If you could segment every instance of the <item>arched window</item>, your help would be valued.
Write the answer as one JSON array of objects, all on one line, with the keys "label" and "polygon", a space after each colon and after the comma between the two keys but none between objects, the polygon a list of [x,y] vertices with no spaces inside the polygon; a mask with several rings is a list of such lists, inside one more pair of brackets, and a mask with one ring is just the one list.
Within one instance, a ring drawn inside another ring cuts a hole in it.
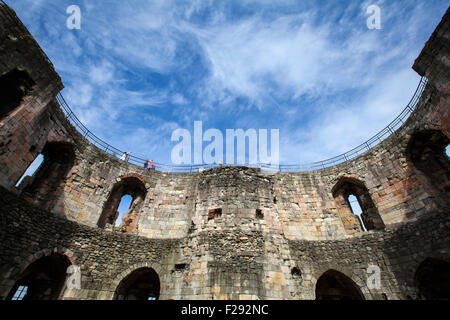
[{"label": "arched window", "polygon": [[407,155],[409,159],[419,171],[425,174],[428,179],[429,183],[441,192],[448,192],[450,189],[450,162],[447,151],[450,139],[440,131],[436,130],[425,130],[413,134],[408,144],[407,151]]},{"label": "arched window", "polygon": [[127,276],[121,281],[116,290],[115,295],[115,300],[155,300],[159,299],[160,293],[160,282],[158,274],[152,268],[144,267],[145,268],[140,268],[134,271]]},{"label": "arched window", "polygon": [[70,143],[60,142],[51,142],[46,144],[42,152],[43,157],[43,161],[33,176],[22,189],[23,198],[28,198],[43,205],[47,204],[57,196],[57,191],[60,190],[60,186],[64,181],[68,173],[73,166],[74,165],[75,155],[73,147]]},{"label": "arched window", "polygon": [[357,197],[355,195],[351,194],[347,197],[347,199],[348,203],[353,214],[354,214],[357,216],[360,223],[361,227],[363,230],[363,231],[367,231],[367,228],[366,228],[362,219],[361,214],[363,213]]},{"label": "arched window", "polygon": [[418,289],[418,293],[419,299],[434,300],[450,300],[450,263],[442,260],[431,258],[426,258],[419,266],[415,274],[415,283]]},{"label": "arched window", "polygon": [[28,95],[35,83],[31,78],[27,72],[15,69],[1,76],[0,77],[0,120],[5,117],[18,107],[19,107],[24,97]]},{"label": "arched window", "polygon": [[58,299],[65,284],[67,273],[67,269],[70,265],[70,262],[66,256],[56,253],[43,257],[29,265],[26,269],[20,276],[13,287],[8,296],[8,300],[54,300]]},{"label": "arched window", "polygon": [[333,270],[327,270],[318,280],[316,284],[316,300],[364,300],[364,297],[359,288],[351,279],[340,272]]},{"label": "arched window", "polygon": [[349,234],[360,231],[379,230],[383,230],[385,226],[372,199],[368,190],[365,186],[364,183],[356,179],[350,178],[341,178],[333,188],[332,193],[336,203],[339,215],[344,225],[345,230]]},{"label": "arched window", "polygon": [[[145,183],[136,177],[125,177],[115,184],[105,204],[101,215],[98,221],[97,225],[102,228],[116,226],[116,220],[124,229],[124,231],[129,231],[133,229],[133,223],[135,223],[135,217],[133,214],[139,211],[143,203],[146,193]],[[123,219],[118,221],[119,213],[119,206],[123,197],[127,195],[131,196],[131,203],[127,212],[123,214]]]}]

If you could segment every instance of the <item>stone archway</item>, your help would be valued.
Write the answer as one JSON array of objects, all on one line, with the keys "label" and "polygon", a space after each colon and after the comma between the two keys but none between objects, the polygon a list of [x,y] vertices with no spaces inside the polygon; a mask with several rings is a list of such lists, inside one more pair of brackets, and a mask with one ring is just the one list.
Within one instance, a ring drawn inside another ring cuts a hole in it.
[{"label": "stone archway", "polygon": [[367,231],[374,230],[381,230],[385,229],[385,225],[371,196],[369,191],[363,182],[357,179],[349,177],[341,177],[332,189],[332,194],[337,206],[338,213],[342,221],[347,234],[352,234],[356,232],[363,231],[363,228],[355,213],[353,212],[348,198],[353,195],[357,200],[362,211],[361,215],[361,219]]},{"label": "stone archway", "polygon": [[142,267],[133,271],[124,278],[119,284],[115,291],[114,296],[114,300],[155,300],[159,299],[161,285],[159,276],[156,271],[152,268],[148,267]]},{"label": "stone archway", "polygon": [[123,196],[128,194],[133,198],[128,212],[124,215],[122,227],[123,227],[124,231],[129,232],[136,228],[137,219],[134,213],[138,212],[142,206],[147,192],[144,181],[139,177],[132,175],[122,177],[117,183],[115,183],[104,206],[101,214],[97,223],[100,228],[104,228],[110,225],[114,225],[118,215],[118,208]]},{"label": "stone archway", "polygon": [[427,258],[418,267],[414,278],[418,293],[419,299],[432,300],[450,300],[450,263],[443,260],[432,258]]},{"label": "stone archway", "polygon": [[14,285],[7,296],[7,300],[55,300],[60,298],[62,291],[65,286],[65,282],[67,274],[67,268],[71,265],[71,261],[66,255],[54,252],[38,259],[31,263],[18,277]]},{"label": "stone archway", "polygon": [[354,281],[342,273],[336,270],[330,269],[321,275],[317,281],[316,286],[315,292],[316,296],[316,300],[363,300],[365,299],[360,289]]}]

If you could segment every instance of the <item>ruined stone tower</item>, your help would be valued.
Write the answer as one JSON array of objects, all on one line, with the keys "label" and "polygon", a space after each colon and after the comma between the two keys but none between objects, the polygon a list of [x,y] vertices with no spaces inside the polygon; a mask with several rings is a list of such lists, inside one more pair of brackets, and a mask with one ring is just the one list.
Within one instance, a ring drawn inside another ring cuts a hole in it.
[{"label": "ruined stone tower", "polygon": [[[291,173],[270,173],[260,169],[227,166],[194,173],[172,173],[146,169],[120,160],[96,146],[72,125],[56,99],[63,86],[51,63],[12,10],[5,5],[0,6],[0,299],[11,299],[17,293],[27,299],[425,299],[450,298],[450,162],[445,153],[450,135],[450,10],[446,13],[412,67],[422,78],[419,98],[407,120],[394,132],[361,156],[338,165],[314,171]],[[124,194],[131,194],[133,201],[119,228],[114,227],[118,203]],[[37,172],[17,186],[17,182],[36,157],[41,154],[44,160]],[[362,224],[352,212],[348,200],[350,195],[356,197],[362,209]],[[71,266],[81,274],[79,287],[69,285],[67,270]],[[380,286],[371,286],[368,278],[379,269]]]}]

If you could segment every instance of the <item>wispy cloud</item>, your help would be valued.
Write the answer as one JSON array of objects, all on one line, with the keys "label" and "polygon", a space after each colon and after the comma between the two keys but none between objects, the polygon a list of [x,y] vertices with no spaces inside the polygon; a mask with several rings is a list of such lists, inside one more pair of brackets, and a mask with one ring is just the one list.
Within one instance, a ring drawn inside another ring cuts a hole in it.
[{"label": "wispy cloud", "polygon": [[[171,131],[179,127],[191,129],[195,120],[203,120],[205,126],[217,128],[225,132],[225,128],[280,128],[280,153],[282,163],[310,162],[337,155],[362,142],[380,130],[404,108],[418,82],[418,77],[411,69],[411,65],[448,6],[447,1],[349,1],[345,3],[305,1],[169,1],[98,2],[78,1],[82,14],[82,30],[68,30],[65,26],[67,15],[65,11],[74,1],[20,0],[9,3],[33,34],[43,35],[38,40],[60,74],[66,87],[62,93],[79,118],[97,135],[120,148],[159,162],[170,163]],[[367,30],[365,8],[371,4],[380,5],[382,12],[382,30]]]}]

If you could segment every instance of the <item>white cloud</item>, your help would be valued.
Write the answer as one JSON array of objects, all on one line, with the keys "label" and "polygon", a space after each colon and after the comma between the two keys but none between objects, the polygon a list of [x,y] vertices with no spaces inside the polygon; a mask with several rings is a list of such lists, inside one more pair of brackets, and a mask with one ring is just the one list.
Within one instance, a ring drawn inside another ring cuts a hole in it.
[{"label": "white cloud", "polygon": [[[422,3],[411,4],[410,16],[403,15],[404,2],[373,1],[382,8],[382,31],[368,31],[365,27],[365,7],[373,2],[351,2],[335,11],[335,4],[327,3],[317,9],[317,2],[305,1],[301,5],[308,10],[300,14],[298,1],[242,1],[236,4],[247,13],[238,19],[232,15],[229,2],[201,1],[186,2],[152,1],[120,2],[108,5],[85,1],[82,7],[82,31],[75,32],[65,29],[65,6],[44,0],[36,1],[22,0],[14,3],[20,9],[19,16],[31,25],[30,31],[34,34],[43,33],[43,38],[38,40],[61,75],[66,88],[63,93],[67,101],[87,127],[110,143],[139,155],[144,146],[149,146],[147,151],[167,159],[170,155],[169,145],[164,145],[173,129],[179,127],[189,128],[195,119],[215,123],[223,121],[228,128],[280,128],[282,162],[288,163],[310,162],[337,155],[364,141],[388,124],[405,107],[419,79],[410,68],[421,48],[424,28],[433,29],[428,23],[433,11]],[[173,78],[188,78],[197,71],[202,75],[181,87]]]},{"label": "white cloud", "polygon": [[90,81],[91,81],[99,85],[104,85],[114,79],[114,68],[112,64],[106,61],[102,61],[102,63],[97,65],[92,65],[90,66],[89,75]]},{"label": "white cloud", "polygon": [[183,105],[188,103],[187,99],[182,95],[177,93],[173,95],[171,99],[172,103],[180,105]]},{"label": "white cloud", "polygon": [[382,79],[372,87],[369,94],[346,105],[340,103],[329,107],[326,112],[321,112],[318,116],[311,120],[309,125],[305,127],[290,128],[284,127],[280,132],[281,158],[286,163],[308,163],[330,158],[350,150],[372,137],[386,126],[405,108],[413,94],[421,78],[412,71],[406,70],[397,73],[387,79]]}]

